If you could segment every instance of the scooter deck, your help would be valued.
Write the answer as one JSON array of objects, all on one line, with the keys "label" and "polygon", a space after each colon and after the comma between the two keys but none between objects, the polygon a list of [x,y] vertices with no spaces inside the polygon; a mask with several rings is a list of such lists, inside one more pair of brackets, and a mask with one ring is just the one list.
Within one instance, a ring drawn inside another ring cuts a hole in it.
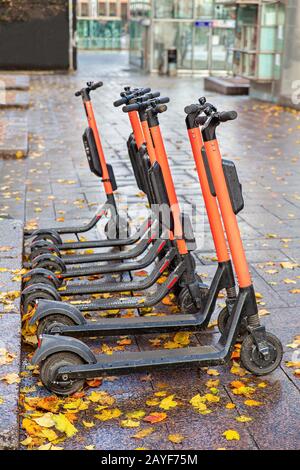
[{"label": "scooter deck", "polygon": [[176,255],[176,251],[174,247],[168,251],[162,260],[156,265],[152,271],[146,278],[141,281],[136,281],[103,283],[99,284],[91,285],[86,284],[82,285],[79,284],[70,286],[60,292],[63,297],[69,297],[79,295],[84,295],[100,293],[110,293],[117,292],[134,291],[143,290],[148,288],[152,286],[161,276],[164,271],[170,264]]},{"label": "scooter deck", "polygon": [[157,256],[165,246],[168,240],[157,239],[147,254],[142,259],[135,262],[131,262],[116,264],[109,264],[101,266],[96,266],[82,267],[64,272],[57,277],[63,278],[67,278],[85,276],[100,274],[105,274],[113,272],[113,273],[118,272],[132,271],[136,270],[143,269],[151,264],[155,260]]},{"label": "scooter deck", "polygon": [[65,264],[69,265],[74,264],[82,264],[95,262],[100,261],[98,262],[105,261],[117,261],[134,258],[140,256],[147,248],[151,242],[151,238],[147,240],[141,240],[137,246],[130,250],[116,253],[99,253],[86,255],[64,256],[61,258]]},{"label": "scooter deck", "polygon": [[164,350],[131,352],[113,355],[111,357],[106,355],[96,356],[97,362],[94,364],[88,364],[80,366],[68,367],[61,368],[60,373],[67,373],[71,379],[73,370],[76,378],[85,377],[95,377],[103,372],[106,374],[127,374],[133,371],[148,371],[152,369],[165,368],[172,366],[182,366],[193,363],[201,363],[201,366],[206,365],[205,360],[209,365],[220,364],[223,358],[223,348],[219,346],[204,346],[185,348],[181,348],[173,350]]}]

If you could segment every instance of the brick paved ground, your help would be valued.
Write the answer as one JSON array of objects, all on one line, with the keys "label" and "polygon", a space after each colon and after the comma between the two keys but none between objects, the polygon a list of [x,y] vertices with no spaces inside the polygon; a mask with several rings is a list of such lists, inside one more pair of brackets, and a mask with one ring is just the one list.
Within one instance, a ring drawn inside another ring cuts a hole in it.
[{"label": "brick paved ground", "polygon": [[[128,84],[135,86],[150,85],[171,97],[168,113],[161,117],[161,124],[181,202],[198,203],[201,197],[185,128],[183,108],[204,94],[202,79],[149,77],[129,70],[125,54],[106,54],[86,53],[80,56],[78,73],[74,75],[32,75],[30,100],[34,106],[29,110],[30,154],[26,161],[0,161],[0,211],[31,223],[36,220],[40,226],[53,225],[53,219],[64,219],[69,223],[90,217],[95,204],[104,200],[97,179],[89,173],[81,142],[85,119],[80,101],[74,97],[74,91],[82,86],[87,79],[103,80],[106,85],[92,96],[107,158],[113,164],[118,180],[121,206],[125,195],[129,193],[137,205],[142,201],[136,197],[125,143],[129,130],[126,115],[111,106],[121,87]],[[287,346],[300,331],[299,309],[300,295],[289,291],[300,287],[300,268],[282,269],[280,262],[299,263],[300,244],[299,221],[300,217],[299,160],[300,137],[299,128],[300,115],[263,103],[250,100],[246,97],[225,97],[211,93],[206,96],[222,110],[236,109],[240,118],[234,123],[224,124],[218,131],[223,156],[232,158],[237,164],[244,191],[245,209],[238,217],[256,289],[262,295],[260,308],[267,314],[262,319],[270,329],[282,339],[285,351],[284,361],[291,360],[294,350]],[[124,412],[141,409],[149,413],[154,409],[146,405],[146,400],[159,390],[174,395],[181,404],[167,412],[169,418],[155,425],[154,433],[141,440],[131,438],[141,428],[121,428],[119,419],[101,422],[93,418],[95,406],[79,414],[80,418],[75,424],[80,431],[77,435],[61,444],[66,448],[83,448],[90,445],[98,449],[124,449],[140,447],[151,449],[193,448],[198,449],[246,449],[299,448],[299,380],[283,361],[282,368],[264,379],[265,389],[257,386],[263,381],[250,377],[246,380],[256,388],[253,398],[263,404],[257,407],[250,407],[244,404],[246,397],[233,395],[230,383],[241,378],[230,372],[230,367],[217,367],[221,402],[211,405],[212,413],[205,415],[198,414],[188,402],[197,393],[208,393],[205,384],[210,377],[206,371],[191,368],[170,373],[154,372],[149,378],[141,374],[104,381],[101,390],[107,390],[116,400],[116,406]],[[198,271],[210,279],[215,269],[214,255],[206,221],[204,221],[205,236],[198,244]],[[214,342],[217,335],[212,329],[209,334],[202,334],[191,341]],[[240,433],[240,440],[228,441],[221,435],[230,428]],[[22,386],[32,387],[38,383],[27,369]],[[181,444],[171,443],[167,436],[178,433],[185,437]],[[126,348],[150,347],[148,341],[139,339]],[[242,423],[235,420],[240,414],[252,417],[252,422]],[[82,418],[96,423],[91,429],[82,426]],[[26,353],[32,351],[24,346],[24,369],[28,360]],[[230,401],[237,406],[230,410],[224,406]],[[110,346],[116,346],[116,339],[104,342]],[[34,396],[38,393],[33,390],[28,394]],[[39,394],[46,393],[38,387]]]}]

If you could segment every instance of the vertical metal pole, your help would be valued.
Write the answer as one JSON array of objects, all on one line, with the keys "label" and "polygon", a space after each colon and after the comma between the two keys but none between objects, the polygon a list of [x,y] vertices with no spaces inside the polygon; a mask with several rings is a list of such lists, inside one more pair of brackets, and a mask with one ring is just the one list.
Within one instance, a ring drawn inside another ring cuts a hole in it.
[{"label": "vertical metal pole", "polygon": [[69,71],[73,71],[74,67],[73,60],[73,0],[69,0],[68,7],[69,5],[69,12],[68,10],[69,16]]}]

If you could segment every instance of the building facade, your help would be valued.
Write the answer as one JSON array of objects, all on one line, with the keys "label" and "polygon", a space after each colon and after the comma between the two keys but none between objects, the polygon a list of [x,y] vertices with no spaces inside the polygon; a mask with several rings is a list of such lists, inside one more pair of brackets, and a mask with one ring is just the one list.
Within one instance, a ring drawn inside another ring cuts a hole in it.
[{"label": "building facade", "polygon": [[168,71],[170,61],[176,62],[176,69],[178,73],[200,73],[205,74],[212,73],[221,74],[228,73],[232,70],[233,51],[236,22],[236,3],[231,1],[205,0],[131,0],[130,5],[130,62],[146,71],[164,73]]},{"label": "building facade", "polygon": [[77,7],[77,43],[79,48],[88,49],[118,49],[127,48],[127,40],[129,9],[129,0],[78,0]]},{"label": "building facade", "polygon": [[247,78],[250,83],[250,94],[254,97],[287,104],[300,105],[300,0],[141,0],[130,0],[130,63],[149,72],[213,75],[232,75]]}]

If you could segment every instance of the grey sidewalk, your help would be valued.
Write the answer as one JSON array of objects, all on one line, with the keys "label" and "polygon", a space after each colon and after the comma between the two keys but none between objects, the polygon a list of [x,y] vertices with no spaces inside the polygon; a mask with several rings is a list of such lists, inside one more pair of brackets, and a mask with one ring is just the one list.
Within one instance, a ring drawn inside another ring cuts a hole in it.
[{"label": "grey sidewalk", "polygon": [[[115,400],[113,407],[123,411],[121,418],[104,421],[95,418],[97,404],[83,397],[89,404],[86,410],[77,412],[74,424],[80,432],[58,445],[67,448],[127,449],[141,447],[152,449],[202,449],[211,448],[242,449],[299,448],[299,381],[293,367],[286,367],[285,361],[291,361],[294,349],[288,346],[300,332],[300,270],[298,265],[300,257],[300,199],[299,178],[300,114],[283,110],[273,105],[251,101],[247,98],[225,97],[209,93],[206,97],[222,110],[236,109],[239,114],[237,122],[221,125],[218,131],[223,156],[236,161],[245,199],[245,210],[238,216],[255,286],[258,292],[262,319],[269,329],[281,338],[285,351],[282,368],[274,374],[260,380],[230,372],[230,367],[217,368],[219,375],[211,376],[204,370],[193,369],[165,373],[155,372],[149,376],[141,374],[104,381],[100,388],[86,390],[87,397],[94,390],[106,390]],[[202,79],[149,77],[130,71],[123,55],[86,53],[80,57],[77,75],[32,75],[31,108],[29,112],[30,150],[28,161],[0,161],[0,211],[22,219],[24,214],[27,224],[42,226],[75,222],[89,218],[97,203],[103,202],[104,196],[97,179],[89,172],[80,137],[86,125],[81,102],[74,97],[74,91],[82,87],[87,80],[103,80],[105,86],[93,94],[93,101],[107,159],[113,164],[119,185],[120,205],[124,195],[130,193],[136,205],[144,202],[136,196],[126,148],[129,127],[126,115],[111,105],[124,85],[140,86],[148,85],[171,98],[168,112],[161,116],[161,124],[171,165],[181,202],[197,203],[201,197],[184,121],[183,107],[194,102],[204,93]],[[214,252],[206,220],[204,246],[198,246],[198,271],[209,282],[215,269]],[[26,368],[31,350],[26,344],[23,354],[22,400],[47,394],[39,385],[37,376]],[[135,428],[122,427],[128,411],[144,411],[146,416],[155,411],[167,413],[165,419],[152,425],[139,418],[140,425]],[[200,414],[189,402],[194,395],[211,393],[209,388],[217,388],[221,400],[207,404],[211,414]],[[158,392],[163,392],[158,400],[173,395],[178,404],[168,411],[146,404]],[[232,393],[237,389],[229,384],[238,380],[253,388],[248,396]],[[147,340],[133,339],[125,350],[154,347]],[[208,335],[200,334],[190,342],[216,341],[216,332],[213,328]],[[141,439],[130,437],[146,427],[154,427],[154,432]],[[222,435],[227,430],[237,430],[241,439],[229,441]],[[180,434],[183,438],[182,443],[175,443],[168,436]],[[104,342],[108,347],[117,348],[118,344],[116,338]],[[205,385],[209,379],[220,380],[220,385],[209,387]],[[252,420],[244,423],[236,420],[241,415],[251,416]],[[260,406],[247,406],[246,399],[261,402]],[[84,426],[83,421],[96,424],[90,428]],[[30,435],[22,430],[22,439]],[[225,408],[229,402],[237,406]],[[158,338],[162,345],[167,338]],[[21,200],[25,191],[25,206]],[[60,411],[66,412],[60,403]]]}]

